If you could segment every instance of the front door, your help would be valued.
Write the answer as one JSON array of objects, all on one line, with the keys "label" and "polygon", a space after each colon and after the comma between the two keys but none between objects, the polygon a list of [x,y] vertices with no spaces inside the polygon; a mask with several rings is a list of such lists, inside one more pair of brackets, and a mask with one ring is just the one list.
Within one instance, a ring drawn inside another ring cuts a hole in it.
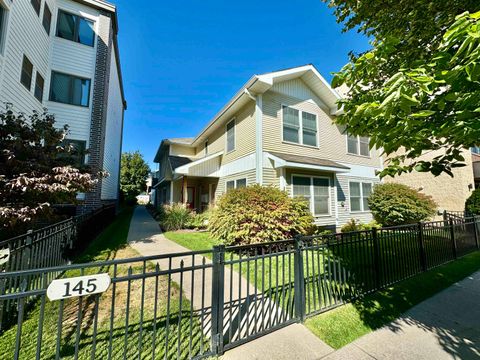
[{"label": "front door", "polygon": [[188,208],[191,209],[195,209],[195,187],[187,187],[187,199],[186,203]]}]

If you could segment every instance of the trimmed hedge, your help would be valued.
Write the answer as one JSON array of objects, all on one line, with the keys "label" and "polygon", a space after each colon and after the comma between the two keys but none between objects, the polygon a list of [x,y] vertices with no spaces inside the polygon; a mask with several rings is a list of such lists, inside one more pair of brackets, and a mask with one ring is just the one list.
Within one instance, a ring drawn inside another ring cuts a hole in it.
[{"label": "trimmed hedge", "polygon": [[306,201],[302,199],[289,197],[286,192],[273,187],[265,187],[257,185],[230,190],[219,199],[216,207],[212,212],[208,227],[213,237],[227,245],[240,245],[275,241],[292,238],[297,235],[308,235],[314,232],[313,218]]},{"label": "trimmed hedge", "polygon": [[403,184],[391,183],[380,184],[375,186],[368,200],[369,207],[375,220],[385,226],[395,226],[414,223],[430,219],[435,215],[437,206],[431,197],[424,194]]}]

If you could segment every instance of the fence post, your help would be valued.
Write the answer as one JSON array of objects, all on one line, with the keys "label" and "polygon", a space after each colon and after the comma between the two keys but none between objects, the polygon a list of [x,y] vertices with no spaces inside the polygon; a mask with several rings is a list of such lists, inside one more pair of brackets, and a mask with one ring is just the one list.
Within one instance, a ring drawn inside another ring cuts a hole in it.
[{"label": "fence post", "polygon": [[454,258],[457,259],[457,246],[455,237],[454,224],[452,219],[449,220],[449,225],[451,237],[452,243],[452,247]]},{"label": "fence post", "polygon": [[420,249],[420,260],[423,273],[427,271],[427,263],[425,247],[424,240],[424,236],[423,229],[424,231],[424,226],[422,222],[418,222],[418,238]]},{"label": "fence post", "polygon": [[477,219],[476,215],[473,215],[473,219],[474,235],[475,243],[478,251],[478,249],[480,249],[479,243],[478,232],[477,223]]},{"label": "fence post", "polygon": [[374,253],[374,262],[375,280],[375,284],[376,290],[380,289],[381,285],[380,256],[380,250],[378,240],[378,231],[376,227],[373,227],[372,230],[373,247]]},{"label": "fence post", "polygon": [[25,270],[30,269],[32,248],[33,238],[32,236],[33,232],[32,230],[28,230],[25,242],[26,247],[22,254],[22,268],[20,269]]},{"label": "fence post", "polygon": [[306,306],[305,299],[306,301],[305,290],[304,263],[303,255],[304,245],[302,238],[298,235],[295,239],[294,267],[294,293],[295,315],[296,319],[300,321],[300,322],[304,322],[306,317]]},{"label": "fence post", "polygon": [[223,355],[223,341],[224,297],[224,274],[225,252],[225,246],[223,245],[213,246],[212,277],[212,315],[211,322],[212,320],[211,333],[211,347],[214,354],[219,355]]}]

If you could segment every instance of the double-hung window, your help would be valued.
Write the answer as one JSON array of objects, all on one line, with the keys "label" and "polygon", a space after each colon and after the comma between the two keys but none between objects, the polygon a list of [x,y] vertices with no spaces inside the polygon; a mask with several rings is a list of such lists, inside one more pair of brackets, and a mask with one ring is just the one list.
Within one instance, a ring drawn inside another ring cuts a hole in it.
[{"label": "double-hung window", "polygon": [[50,35],[51,25],[52,18],[52,14],[50,9],[47,4],[48,3],[45,3],[44,8],[43,18],[42,23],[44,28],[48,35]]},{"label": "double-hung window", "polygon": [[286,106],[282,106],[283,130],[283,141],[310,146],[318,146],[318,139],[317,116],[313,114]]},{"label": "double-hung window", "polygon": [[349,186],[350,190],[350,211],[353,212],[369,211],[370,209],[368,203],[368,199],[372,191],[372,183],[362,182],[350,182]]},{"label": "double-hung window", "polygon": [[33,72],[33,65],[31,61],[24,55],[23,57],[21,73],[21,77],[20,81],[30,92],[32,82]]},{"label": "double-hung window", "polygon": [[226,182],[226,190],[228,191],[232,189],[238,188],[242,188],[247,186],[247,179],[245,178],[239,178],[241,179],[231,180]]},{"label": "double-hung window", "polygon": [[68,104],[87,107],[89,106],[90,88],[91,80],[78,77],[71,75],[56,72],[52,72],[50,91],[50,101],[58,102]]},{"label": "double-hung window", "polygon": [[311,212],[314,216],[329,215],[330,211],[330,180],[327,178],[303,176],[292,176],[292,195],[295,197],[302,197],[306,199],[309,204]]},{"label": "double-hung window", "polygon": [[229,122],[226,127],[226,149],[227,153],[232,151],[235,150],[235,119]]},{"label": "double-hung window", "polygon": [[41,102],[43,101],[44,85],[44,79],[38,71],[37,71],[36,75],[36,79],[34,91],[34,95],[37,100]]},{"label": "double-hung window", "polygon": [[370,156],[370,151],[369,147],[370,139],[367,137],[355,136],[347,135],[347,152],[350,154],[366,156]]},{"label": "double-hung window", "polygon": [[41,4],[41,0],[31,0],[31,3],[34,9],[38,16],[40,14]]},{"label": "double-hung window", "polygon": [[58,13],[57,30],[56,35],[61,38],[62,38],[93,47],[94,45],[94,22],[73,14],[68,13],[60,9]]}]

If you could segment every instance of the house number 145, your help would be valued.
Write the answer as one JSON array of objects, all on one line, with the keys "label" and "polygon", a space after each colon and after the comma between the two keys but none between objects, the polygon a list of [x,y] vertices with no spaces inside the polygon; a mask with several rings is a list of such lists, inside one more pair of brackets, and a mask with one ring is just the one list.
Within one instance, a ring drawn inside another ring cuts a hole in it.
[{"label": "house number 145", "polygon": [[101,293],[107,290],[111,282],[110,274],[105,273],[101,274],[53,280],[47,288],[47,296],[51,301],[64,299],[73,297],[77,297]]}]

